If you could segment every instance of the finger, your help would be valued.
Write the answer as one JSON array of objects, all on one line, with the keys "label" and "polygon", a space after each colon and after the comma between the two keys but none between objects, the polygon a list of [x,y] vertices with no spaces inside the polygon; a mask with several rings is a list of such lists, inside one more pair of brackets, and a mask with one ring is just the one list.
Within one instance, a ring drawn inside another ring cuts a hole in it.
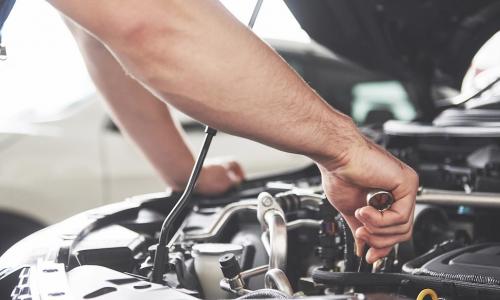
[{"label": "finger", "polygon": [[392,249],[392,247],[386,247],[388,248],[383,248],[379,249],[375,248],[370,248],[367,253],[365,258],[368,264],[372,264],[376,262],[378,260],[387,256],[388,256]]},{"label": "finger", "polygon": [[226,165],[227,170],[228,170],[234,173],[234,175],[238,177],[239,182],[243,181],[245,178],[245,174],[242,167],[241,166],[238,162],[234,161],[228,161]]},{"label": "finger", "polygon": [[374,226],[364,217],[358,209],[355,213],[356,218],[361,222],[362,222],[365,227],[371,234],[386,235],[402,234],[406,233],[412,229],[414,218],[414,211],[415,207],[413,206],[412,212],[411,212],[409,220],[404,224],[400,225],[396,225],[388,227],[380,227]]},{"label": "finger", "polygon": [[355,237],[358,239],[364,240],[369,246],[380,249],[384,248],[391,247],[401,242],[409,240],[411,237],[411,231],[401,234],[388,236],[386,235],[377,235],[371,234],[367,231],[365,227],[360,227],[356,230]]},{"label": "finger", "polygon": [[397,225],[402,225],[407,223],[410,219],[413,210],[414,204],[414,196],[407,196],[395,202],[390,209],[381,212],[374,208],[370,206],[366,206],[361,208],[356,211],[356,216],[359,220],[365,224],[369,224],[373,227],[387,227]]},{"label": "finger", "polygon": [[241,176],[240,176],[234,161],[227,161],[222,164],[222,165],[231,179],[231,181],[237,183],[242,181],[242,180]]},{"label": "finger", "polygon": [[389,227],[374,227],[367,224],[363,225],[370,234],[381,235],[381,236],[394,235],[403,234],[409,232],[412,228],[413,224],[413,220],[411,220],[405,224],[401,225],[397,225]]},{"label": "finger", "polygon": [[359,257],[361,257],[367,253],[364,253],[365,249],[366,242],[364,240],[355,238],[355,255]]}]

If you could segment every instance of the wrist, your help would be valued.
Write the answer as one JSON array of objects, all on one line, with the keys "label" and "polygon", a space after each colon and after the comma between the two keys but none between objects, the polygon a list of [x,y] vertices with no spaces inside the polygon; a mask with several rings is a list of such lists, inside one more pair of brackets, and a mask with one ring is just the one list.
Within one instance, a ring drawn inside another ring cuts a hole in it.
[{"label": "wrist", "polygon": [[156,167],[165,183],[174,191],[179,192],[184,190],[187,184],[194,165],[194,158],[188,154],[174,162],[170,162],[167,164],[162,164],[161,167],[156,166]]},{"label": "wrist", "polygon": [[325,131],[321,138],[317,152],[310,156],[311,159],[316,162],[319,166],[328,170],[333,170],[347,164],[354,153],[367,147],[368,143],[351,118],[345,115],[336,112],[336,116],[329,121],[324,123],[330,124],[330,126],[325,126]]}]

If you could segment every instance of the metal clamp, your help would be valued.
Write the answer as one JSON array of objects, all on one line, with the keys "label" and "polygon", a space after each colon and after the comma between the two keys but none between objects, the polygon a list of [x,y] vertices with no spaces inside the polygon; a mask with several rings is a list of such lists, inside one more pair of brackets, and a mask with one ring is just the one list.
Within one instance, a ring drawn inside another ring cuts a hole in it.
[{"label": "metal clamp", "polygon": [[286,270],[287,250],[287,231],[284,213],[280,206],[272,196],[268,193],[262,192],[258,197],[257,217],[264,231],[269,233],[269,268],[272,269],[276,268],[282,270]]}]

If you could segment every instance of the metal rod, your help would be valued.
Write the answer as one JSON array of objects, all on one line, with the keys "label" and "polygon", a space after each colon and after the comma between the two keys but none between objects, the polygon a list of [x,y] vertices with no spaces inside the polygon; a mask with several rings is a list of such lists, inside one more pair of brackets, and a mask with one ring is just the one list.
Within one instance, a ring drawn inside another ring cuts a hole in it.
[{"label": "metal rod", "polygon": [[217,218],[216,216],[215,222],[210,225],[206,231],[204,231],[189,233],[189,232],[184,235],[184,240],[191,240],[196,241],[205,240],[209,240],[219,235],[222,230],[229,220],[234,216],[239,213],[249,211],[257,211],[257,200],[244,200],[234,203],[232,203],[226,206],[219,212]]},{"label": "metal rod", "polygon": [[287,248],[287,232],[285,220],[283,218],[280,214],[273,211],[268,211],[265,216],[265,220],[269,227],[269,234],[270,246],[271,250],[269,264],[271,268],[277,268],[282,270],[286,270]]},{"label": "metal rod", "polygon": [[487,207],[500,207],[500,194],[496,193],[491,193],[473,192],[468,194],[463,192],[434,189],[421,189],[418,194],[416,198],[416,203],[428,204],[451,205],[465,205]]},{"label": "metal rod", "polygon": [[[194,188],[210,146],[212,139],[218,131],[207,126],[205,130],[206,134],[205,140],[188,181],[188,183],[181,197],[167,217],[164,221],[161,229],[159,243],[155,255],[152,272],[151,281],[155,283],[162,283],[165,266],[166,246],[168,242],[168,238],[171,227],[177,217],[186,205],[191,195]],[[251,17],[248,24],[249,28],[252,30],[264,0],[258,0],[255,6]]]},{"label": "metal rod", "polygon": [[269,266],[267,265],[264,265],[260,266],[247,270],[241,272],[240,275],[242,278],[243,279],[247,279],[263,274],[268,270]]},{"label": "metal rod", "polygon": [[265,279],[265,287],[268,288],[273,289],[275,288],[289,296],[293,296],[293,290],[289,281],[287,277],[283,271],[279,269],[271,269],[266,272]]},{"label": "metal rod", "polygon": [[262,5],[263,4],[263,0],[258,0],[255,6],[248,24],[248,26],[251,30],[253,28],[259,13]]},{"label": "metal rod", "polygon": [[186,187],[182,195],[164,221],[161,229],[159,242],[156,251],[152,272],[151,281],[155,283],[163,283],[163,276],[165,269],[167,250],[166,246],[168,241],[170,230],[174,222],[187,204],[194,189],[197,180],[200,174],[202,167],[210,146],[211,142],[217,131],[207,126],[205,130],[206,136],[198,157],[190,176]]},{"label": "metal rod", "polygon": [[318,228],[320,225],[322,221],[318,220],[310,219],[299,219],[297,220],[291,221],[286,224],[287,230],[291,231],[296,229],[305,227],[312,228]]}]

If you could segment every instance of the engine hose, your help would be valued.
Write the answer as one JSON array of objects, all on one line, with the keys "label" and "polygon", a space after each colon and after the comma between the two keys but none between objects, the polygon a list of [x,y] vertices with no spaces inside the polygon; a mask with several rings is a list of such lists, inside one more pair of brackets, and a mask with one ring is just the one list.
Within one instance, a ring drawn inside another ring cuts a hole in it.
[{"label": "engine hose", "polygon": [[428,276],[396,273],[369,273],[347,272],[333,272],[321,269],[317,269],[313,271],[312,277],[314,282],[331,286],[351,286],[363,288],[378,288],[382,287],[391,289],[402,288],[406,287],[420,290],[427,288],[436,290],[454,297],[459,294],[463,300],[463,296],[472,295],[478,299],[500,299],[500,286],[496,285],[474,283]]},{"label": "engine hose", "polygon": [[288,296],[281,292],[273,289],[262,289],[254,291],[253,291],[247,294],[236,299],[236,300],[249,299],[288,299]]},{"label": "engine hose", "polygon": [[354,239],[351,231],[346,222],[342,216],[338,215],[338,223],[343,236],[345,245],[344,250],[345,272],[351,272],[355,271],[357,261],[356,259],[354,247]]},{"label": "engine hose", "polygon": [[430,260],[435,258],[450,251],[463,247],[465,245],[461,242],[452,240],[453,241],[446,241],[438,245],[434,246],[434,248],[424,254],[409,261],[405,263],[402,267],[402,272],[409,274],[415,274],[421,272],[420,267]]},{"label": "engine hose", "polygon": [[299,196],[293,192],[283,192],[275,195],[275,198],[278,203],[283,210],[284,212],[288,212],[295,211],[301,208],[301,201]]}]

